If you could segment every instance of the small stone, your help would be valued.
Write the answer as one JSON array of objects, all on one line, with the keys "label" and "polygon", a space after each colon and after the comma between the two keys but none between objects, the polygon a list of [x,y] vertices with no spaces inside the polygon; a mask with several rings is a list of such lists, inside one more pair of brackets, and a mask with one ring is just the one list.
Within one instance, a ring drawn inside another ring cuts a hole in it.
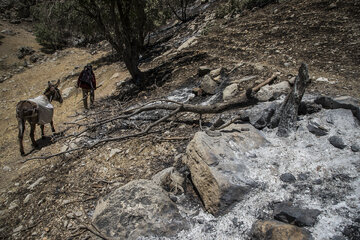
[{"label": "small stone", "polygon": [[289,183],[293,183],[297,180],[296,179],[293,174],[289,173],[285,173],[281,175],[280,178],[283,182]]},{"label": "small stone", "polygon": [[221,66],[220,68],[218,68],[214,70],[210,71],[210,74],[213,78],[220,75],[222,70]]},{"label": "small stone", "polygon": [[217,89],[218,85],[212,78],[210,75],[205,75],[201,82],[201,88],[205,93],[210,94],[215,94]]},{"label": "small stone", "polygon": [[211,71],[210,67],[206,66],[200,66],[198,70],[198,76],[201,77],[205,76],[207,74]]},{"label": "small stone", "polygon": [[285,64],[284,62],[284,67],[288,68],[289,67],[291,66],[291,63],[287,62]]},{"label": "small stone", "polygon": [[14,209],[18,207],[18,200],[13,200],[15,201],[11,202],[8,209],[10,210]]},{"label": "small stone", "polygon": [[205,93],[204,92],[201,88],[197,87],[196,87],[192,89],[192,93],[196,94],[194,95],[197,96],[201,96]]},{"label": "small stone", "polygon": [[305,209],[295,206],[293,206],[289,203],[280,203],[275,205],[274,210],[274,218],[282,222],[292,224],[301,227],[307,226],[310,227],[314,226],[317,220],[318,215],[322,212],[316,209]]},{"label": "small stone", "polygon": [[31,199],[33,195],[32,194],[28,194],[25,198],[23,202],[24,202],[24,204],[28,203],[30,199]]},{"label": "small stone", "polygon": [[15,233],[19,232],[24,228],[22,227],[24,226],[20,225],[12,231]]},{"label": "small stone", "polygon": [[358,144],[354,144],[351,146],[351,150],[354,152],[359,152],[360,150],[360,146]]},{"label": "small stone", "polygon": [[336,2],[334,2],[329,5],[329,9],[333,9],[337,7],[337,6]]},{"label": "small stone", "polygon": [[175,195],[171,194],[170,193],[169,197],[172,201],[176,203],[178,200],[178,199]]},{"label": "small stone", "polygon": [[74,215],[74,213],[68,213],[66,216],[71,219],[75,218]]},{"label": "small stone", "polygon": [[311,120],[310,122],[309,120],[307,127],[309,131],[310,132],[317,136],[323,136],[328,134],[328,130],[322,126],[315,120]]},{"label": "small stone", "polygon": [[309,176],[307,175],[309,174],[301,173],[298,175],[298,180],[304,181],[308,179]]},{"label": "small stone", "polygon": [[340,149],[344,149],[346,146],[343,141],[342,138],[341,138],[338,136],[332,136],[328,139],[331,144],[335,147]]},{"label": "small stone", "polygon": [[313,184],[316,185],[321,185],[322,184],[322,180],[321,179],[317,179],[313,181]]},{"label": "small stone", "polygon": [[45,177],[44,176],[42,177],[37,180],[26,189],[30,190],[33,190],[41,181],[45,180]]},{"label": "small stone", "polygon": [[11,168],[8,166],[4,166],[3,169],[5,171],[11,171]]},{"label": "small stone", "polygon": [[47,227],[45,227],[44,230],[45,232],[49,232],[51,230]]},{"label": "small stone", "polygon": [[82,211],[78,211],[76,212],[75,213],[76,218],[77,217],[81,217],[83,215]]},{"label": "small stone", "polygon": [[121,150],[117,148],[113,149],[111,149],[108,159],[112,158],[114,155],[121,152]]}]

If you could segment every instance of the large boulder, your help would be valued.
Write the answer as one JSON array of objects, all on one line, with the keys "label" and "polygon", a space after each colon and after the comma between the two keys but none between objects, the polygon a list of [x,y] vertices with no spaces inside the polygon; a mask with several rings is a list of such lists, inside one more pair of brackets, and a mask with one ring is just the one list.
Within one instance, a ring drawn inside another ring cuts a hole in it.
[{"label": "large boulder", "polygon": [[187,223],[180,214],[178,208],[170,199],[165,191],[158,185],[154,182],[149,180],[135,180],[119,188],[103,199],[96,207],[93,217],[93,221],[96,227],[109,238],[124,239],[136,239],[142,236],[154,236],[169,237],[174,236],[177,232],[187,228]]},{"label": "large boulder", "polygon": [[197,132],[189,144],[186,151],[187,155],[184,159],[185,164],[189,167],[192,180],[207,210],[212,214],[217,215],[228,209],[232,204],[240,200],[253,188],[258,184],[249,177],[250,170],[247,165],[252,160],[249,160],[246,153],[250,150],[265,145],[267,141],[254,127],[249,124],[233,124],[218,132]]},{"label": "large boulder", "polygon": [[293,225],[287,224],[280,222],[271,220],[269,221],[263,221],[261,220],[256,222],[253,226],[252,233],[252,240],[264,240],[262,239],[270,240],[312,240],[313,238],[307,230],[297,227]]}]

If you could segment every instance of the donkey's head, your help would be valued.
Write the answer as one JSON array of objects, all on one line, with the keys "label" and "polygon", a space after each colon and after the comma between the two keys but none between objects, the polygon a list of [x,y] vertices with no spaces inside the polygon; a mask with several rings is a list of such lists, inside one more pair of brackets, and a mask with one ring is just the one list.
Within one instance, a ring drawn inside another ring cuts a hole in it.
[{"label": "donkey's head", "polygon": [[44,95],[48,98],[50,102],[54,100],[54,101],[58,101],[58,102],[62,103],[63,101],[60,90],[59,91],[58,86],[60,82],[60,80],[58,80],[56,84],[52,84],[49,80],[48,85],[48,86],[44,93]]}]

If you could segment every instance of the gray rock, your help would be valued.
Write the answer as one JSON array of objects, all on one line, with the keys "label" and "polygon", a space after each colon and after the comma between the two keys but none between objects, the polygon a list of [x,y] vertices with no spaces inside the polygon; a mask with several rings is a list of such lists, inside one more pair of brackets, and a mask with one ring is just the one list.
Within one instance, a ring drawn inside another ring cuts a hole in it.
[{"label": "gray rock", "polygon": [[295,206],[290,205],[292,204],[286,203],[278,203],[280,204],[275,204],[274,209],[274,218],[282,222],[292,224],[300,227],[304,227],[305,226],[310,227],[314,226],[317,221],[318,214],[319,216],[321,212],[322,211],[315,209],[305,209]]},{"label": "gray rock", "polygon": [[308,174],[304,173],[300,173],[298,176],[298,180],[304,181],[308,179],[309,175],[308,177]]},{"label": "gray rock", "polygon": [[298,111],[299,115],[304,115],[316,113],[320,111],[321,111],[322,107],[321,105],[313,103],[314,102],[306,102],[302,101],[300,104],[299,109]]},{"label": "gray rock", "polygon": [[23,202],[24,204],[28,203],[33,196],[33,194],[28,194],[25,198]]},{"label": "gray rock", "polygon": [[206,74],[210,73],[211,69],[209,66],[200,66],[198,70],[198,76],[201,77],[205,76]]},{"label": "gray rock", "polygon": [[326,111],[325,115],[326,119],[326,122],[336,126],[336,128],[342,131],[348,131],[353,129],[359,127],[358,121],[354,116],[351,110],[345,109],[333,109],[335,110],[330,110]]},{"label": "gray rock", "polygon": [[336,98],[326,97],[323,96],[318,98],[315,101],[315,103],[320,104],[325,108],[332,109],[344,108],[345,109],[350,109],[355,117],[359,120],[360,120],[360,104],[358,100],[348,96],[345,96]]},{"label": "gray rock", "polygon": [[196,44],[197,42],[196,40],[198,39],[194,36],[192,37],[191,37],[188,39],[183,43],[179,46],[177,50],[180,51],[181,51],[186,48],[188,48],[188,47]]},{"label": "gray rock", "polygon": [[346,146],[343,141],[342,138],[341,138],[338,136],[332,136],[328,139],[331,144],[335,147],[340,149],[344,149]]},{"label": "gray rock", "polygon": [[212,79],[210,75],[205,75],[201,82],[201,84],[200,86],[203,91],[208,94],[215,94],[218,86],[218,84]]},{"label": "gray rock", "polygon": [[38,179],[27,188],[28,190],[32,190],[39,184],[44,180],[47,178],[43,177],[45,176],[41,177]]},{"label": "gray rock", "polygon": [[[220,131],[218,135],[210,136],[205,132],[197,132],[189,144],[186,151],[187,156],[184,160],[185,164],[189,167],[192,180],[207,210],[211,213],[217,215],[222,213],[236,202],[241,200],[249,191],[257,185],[255,181],[249,177],[249,172],[252,170],[247,167],[247,162],[251,161],[244,153],[252,149],[265,145],[267,141],[255,128],[248,124],[233,124]],[[249,131],[241,131],[246,128]]]},{"label": "gray rock", "polygon": [[281,175],[280,178],[283,182],[290,183],[294,183],[296,180],[295,176],[293,174],[289,173],[285,173]]},{"label": "gray rock", "polygon": [[238,84],[234,84],[236,83],[232,84],[226,87],[223,92],[223,100],[226,101],[232,99],[237,95],[239,94]]},{"label": "gray rock", "polygon": [[17,34],[11,30],[7,29],[5,29],[0,32],[6,35],[13,36]]},{"label": "gray rock", "polygon": [[324,127],[319,124],[318,121],[314,120],[310,120],[308,123],[307,127],[310,132],[317,136],[323,136],[327,135],[329,131]]},{"label": "gray rock", "polygon": [[265,102],[259,104],[248,110],[242,111],[241,110],[241,115],[245,121],[249,121],[251,125],[258,129],[262,129],[267,126],[270,122],[270,121],[276,110],[276,109],[279,105],[279,103],[273,102]]},{"label": "gray rock", "polygon": [[289,82],[285,81],[272,85],[267,85],[261,88],[255,95],[258,100],[263,102],[275,99],[279,97],[279,96],[283,94],[287,94],[290,89],[290,85]]},{"label": "gray rock", "polygon": [[73,87],[69,87],[67,88],[62,91],[62,95],[63,99],[65,99],[69,97],[72,92],[73,92],[75,88]]},{"label": "gray rock", "polygon": [[215,69],[211,71],[210,70],[210,75],[214,78],[218,76],[222,73],[223,69],[222,67]]},{"label": "gray rock", "polygon": [[124,239],[137,239],[142,236],[148,237],[153,236],[169,237],[174,236],[177,232],[187,228],[188,224],[180,214],[178,208],[168,196],[168,194],[159,186],[152,181],[146,180],[135,180],[117,189],[98,203],[94,212],[93,219],[94,224],[109,238]]},{"label": "gray rock", "polygon": [[359,152],[360,150],[360,146],[358,144],[354,144],[351,146],[351,150],[354,152]]}]

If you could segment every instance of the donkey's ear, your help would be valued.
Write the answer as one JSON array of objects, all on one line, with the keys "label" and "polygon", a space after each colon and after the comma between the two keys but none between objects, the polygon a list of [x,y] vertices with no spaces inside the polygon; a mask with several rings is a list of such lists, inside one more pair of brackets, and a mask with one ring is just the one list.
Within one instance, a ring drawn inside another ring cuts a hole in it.
[{"label": "donkey's ear", "polygon": [[52,85],[50,81],[48,81],[48,86],[50,87]]},{"label": "donkey's ear", "polygon": [[57,84],[56,82],[55,87],[58,87],[60,83],[60,79],[58,79]]}]

